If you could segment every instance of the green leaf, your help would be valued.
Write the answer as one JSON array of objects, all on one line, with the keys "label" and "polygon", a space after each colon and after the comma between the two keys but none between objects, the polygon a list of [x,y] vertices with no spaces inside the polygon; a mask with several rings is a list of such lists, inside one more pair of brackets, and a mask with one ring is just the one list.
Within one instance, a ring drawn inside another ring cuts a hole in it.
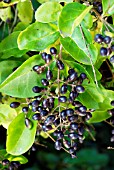
[{"label": "green leaf", "polygon": [[77,45],[73,40],[73,39],[69,37],[63,38],[61,37],[60,39],[61,43],[66,51],[77,61],[84,64],[89,65],[91,65],[90,60],[90,59]]},{"label": "green leaf", "polygon": [[[103,5],[103,15],[109,14],[108,13],[110,14],[110,10],[113,12],[114,11],[114,7],[113,6],[114,6],[114,0],[104,0],[102,1],[102,5]],[[111,8],[113,8],[111,9]],[[113,9],[113,10],[112,9]]]},{"label": "green leaf", "polygon": [[82,22],[85,28],[89,28],[90,29],[93,25],[93,19],[91,14],[89,12],[84,18]]},{"label": "green leaf", "polygon": [[[91,77],[93,80],[93,82],[95,78],[94,77],[92,66],[86,66],[86,69],[91,76]],[[95,68],[96,78],[98,80],[100,80],[102,78],[102,74],[98,71],[99,70]]]},{"label": "green leaf", "polygon": [[3,2],[4,1],[0,2],[0,8],[5,7],[11,6],[18,3],[20,1],[18,0],[11,0],[11,2],[9,3],[5,3]]},{"label": "green leaf", "polygon": [[71,37],[77,45],[86,55],[86,56],[90,56],[94,65],[95,61],[96,63],[98,52],[94,45],[92,43],[92,37],[90,33],[84,26],[80,26],[79,28],[79,26],[75,28]]},{"label": "green leaf", "polygon": [[57,30],[56,26],[52,24],[46,24],[37,22],[33,24],[32,24],[23,31],[20,34],[18,38],[18,43],[19,49],[27,49],[35,51],[39,50],[43,50],[48,47],[48,46],[52,44],[58,39],[60,34]]},{"label": "green leaf", "polygon": [[28,27],[29,25],[29,24],[22,22],[18,22],[18,24],[14,27],[13,32],[16,31],[22,31]]},{"label": "green leaf", "polygon": [[0,48],[1,58],[4,59],[14,56],[15,57],[20,57],[27,52],[25,51],[27,50],[19,50],[18,46],[17,45],[17,38],[20,32],[21,31],[16,31],[18,32],[14,32],[12,33],[4,39],[2,41],[0,44]]},{"label": "green leaf", "polygon": [[30,129],[28,129],[25,125],[25,115],[22,113],[20,113],[12,122],[9,126],[8,129],[7,134],[8,134],[7,138],[6,147],[7,152],[13,155],[20,155],[24,153],[29,150],[33,143],[35,138],[36,130],[37,126],[37,122],[33,121],[32,124],[33,122],[33,127]]},{"label": "green leaf", "polygon": [[0,9],[0,15],[1,21],[2,19],[5,23],[7,19],[11,19],[13,16],[12,17],[11,7],[7,7],[7,8]]},{"label": "green leaf", "polygon": [[10,108],[10,106],[6,104],[0,104],[0,124],[4,126],[3,127],[7,129],[9,125],[12,121],[17,115],[17,111],[16,113],[15,109]]},{"label": "green leaf", "polygon": [[[108,13],[109,15],[113,15],[114,13],[114,4],[109,8]],[[114,2],[113,1],[113,3],[114,3]]]},{"label": "green leaf", "polygon": [[30,0],[23,0],[25,1],[21,1],[17,4],[18,16],[21,21],[27,24],[31,23],[33,18],[33,9],[32,4]]},{"label": "green leaf", "polygon": [[0,85],[0,91],[6,94],[11,96],[16,97],[24,98],[31,97],[35,96],[35,95],[32,90],[33,86],[40,85],[38,86],[42,86],[41,81],[41,79],[45,77],[44,73],[40,74],[40,76],[32,70],[32,67],[37,64],[40,65],[44,64],[44,60],[43,62],[40,55],[36,55],[34,56],[33,56],[27,60],[14,72]]},{"label": "green leaf", "polygon": [[75,27],[79,25],[89,11],[92,7],[93,6],[87,7],[77,2],[73,3],[70,3],[66,5],[65,5],[60,14],[59,19],[59,28],[62,33],[65,37],[68,36],[70,36],[72,33]]},{"label": "green leaf", "polygon": [[1,61],[0,64],[0,83],[1,83],[12,73],[14,68],[18,67],[21,63],[20,61],[8,60],[4,60],[6,61]]},{"label": "green leaf", "polygon": [[37,9],[37,11],[35,13],[35,17],[36,21],[42,22],[43,23],[47,23],[57,21],[61,10],[62,10],[62,7],[59,3],[55,2],[47,2],[43,4]]},{"label": "green leaf", "polygon": [[52,2],[64,2],[69,3],[73,1],[71,0],[37,0],[38,2],[42,4],[42,3],[49,2],[49,1]]},{"label": "green leaf", "polygon": [[95,123],[100,122],[109,118],[110,116],[108,112],[106,111],[108,110],[101,111],[103,110],[97,110],[92,113],[92,118],[87,122],[91,123]]},{"label": "green leaf", "polygon": [[23,155],[17,156],[12,155],[8,154],[5,158],[9,160],[10,162],[13,161],[18,161],[22,164],[26,164],[28,161],[28,159],[24,156]]}]

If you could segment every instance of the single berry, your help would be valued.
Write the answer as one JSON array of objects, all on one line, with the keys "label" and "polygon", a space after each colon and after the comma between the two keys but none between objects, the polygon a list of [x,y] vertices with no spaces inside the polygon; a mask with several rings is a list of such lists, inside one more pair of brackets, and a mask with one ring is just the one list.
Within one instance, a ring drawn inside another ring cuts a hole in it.
[{"label": "single berry", "polygon": [[110,140],[112,142],[114,142],[114,136],[112,136]]},{"label": "single berry", "polygon": [[36,65],[34,66],[33,67],[33,71],[38,72],[41,70],[41,66],[37,65]]},{"label": "single berry", "polygon": [[56,150],[60,150],[62,148],[62,144],[58,139],[55,143],[55,148]]},{"label": "single berry", "polygon": [[32,91],[35,93],[40,93],[42,89],[41,87],[35,86],[32,88]]},{"label": "single berry", "polygon": [[18,102],[12,102],[10,105],[11,108],[16,108],[20,106],[20,103]]},{"label": "single berry", "polygon": [[19,161],[11,161],[11,165],[15,167],[13,168],[19,168],[20,164],[21,165]]},{"label": "single berry", "polygon": [[67,92],[67,88],[68,88],[67,84],[63,84],[60,89],[61,94],[65,94]]},{"label": "single berry", "polygon": [[114,109],[110,109],[112,110],[108,110],[108,113],[112,116],[114,116]]},{"label": "single berry", "polygon": [[111,133],[114,135],[114,128]]},{"label": "single berry", "polygon": [[48,63],[52,60],[52,56],[49,54],[48,53],[45,57],[45,62]]},{"label": "single berry", "polygon": [[107,48],[107,56],[109,56],[112,52],[111,48]]},{"label": "single berry", "polygon": [[65,96],[61,96],[58,98],[59,102],[64,103],[67,101],[67,97]]},{"label": "single berry", "polygon": [[113,63],[114,63],[114,54],[112,57],[111,55],[110,62]]},{"label": "single berry", "polygon": [[70,141],[63,139],[63,144],[68,150],[71,146],[71,145]]},{"label": "single berry", "polygon": [[61,60],[57,60],[56,63],[57,66],[59,70],[63,70],[64,69],[64,65],[62,61]]},{"label": "single berry", "polygon": [[49,85],[49,81],[48,83],[47,79],[42,79],[41,81],[42,85],[47,86]]},{"label": "single berry", "polygon": [[75,88],[78,94],[79,93],[83,93],[85,90],[85,88],[81,85],[77,85]]},{"label": "single berry", "polygon": [[69,153],[72,154],[73,154],[75,150],[74,149],[72,146],[70,149],[69,147]]},{"label": "single berry", "polygon": [[102,43],[104,39],[104,37],[100,34],[96,34],[94,40],[96,41],[94,42],[101,43]]},{"label": "single berry", "polygon": [[111,38],[109,36],[105,36],[103,41],[104,41],[105,44],[109,44],[111,42]]},{"label": "single berry", "polygon": [[48,99],[50,104],[53,104],[55,99],[56,98],[51,97]]},{"label": "single berry", "polygon": [[42,130],[45,132],[51,130],[52,130],[52,126],[51,125],[47,125],[46,127],[46,125],[42,125]]},{"label": "single berry", "polygon": [[74,122],[73,122],[70,124],[70,128],[73,130],[77,130],[78,126],[78,124]]},{"label": "single berry", "polygon": [[51,116],[48,116],[44,122],[45,126],[46,125],[52,124],[55,119],[55,116],[53,115],[49,115]]},{"label": "single berry", "polygon": [[78,107],[82,106],[82,103],[78,101],[74,101],[73,100],[72,105]]},{"label": "single berry", "polygon": [[72,82],[76,80],[78,76],[76,72],[73,73],[68,76],[68,81]]},{"label": "single berry", "polygon": [[48,99],[44,99],[42,102],[42,107],[44,108],[48,108],[49,104],[49,100]]},{"label": "single berry", "polygon": [[49,69],[46,73],[46,76],[47,80],[51,80],[53,77],[52,71],[50,70]]},{"label": "single berry", "polygon": [[34,120],[40,120],[41,118],[39,113],[37,113],[33,115],[32,118]]},{"label": "single berry", "polygon": [[69,97],[71,101],[75,100],[75,99],[78,95],[78,93],[74,91],[71,91],[69,95]]},{"label": "single berry", "polygon": [[101,47],[100,50],[100,55],[103,56],[107,56],[107,48],[103,47]]},{"label": "single berry", "polygon": [[80,76],[80,78],[84,79],[83,80],[87,78],[87,75],[85,73],[81,73]]},{"label": "single berry", "polygon": [[68,121],[70,122],[74,122],[78,120],[78,115],[71,115],[73,116],[68,116]]},{"label": "single berry", "polygon": [[44,51],[41,55],[43,60],[45,60],[47,53],[45,52]]},{"label": "single berry", "polygon": [[99,4],[97,8],[97,11],[100,13],[102,13],[102,4]]},{"label": "single berry", "polygon": [[62,110],[60,113],[61,118],[64,120],[66,120],[67,116],[66,110]]},{"label": "single berry", "polygon": [[25,118],[25,124],[27,128],[31,129],[33,124],[32,125],[32,121],[28,118]]},{"label": "single berry", "polygon": [[23,111],[21,112],[28,113],[28,109],[30,108],[26,107],[23,107],[22,110]]},{"label": "single berry", "polygon": [[72,160],[73,159],[77,157],[76,151],[74,151],[71,155]]},{"label": "single berry", "polygon": [[88,109],[84,106],[80,106],[78,109],[79,112],[86,112],[87,110]]},{"label": "single berry", "polygon": [[43,109],[43,107],[42,106],[38,106],[37,111],[41,112]]},{"label": "single berry", "polygon": [[83,135],[84,131],[84,127],[83,126],[79,126],[81,127],[78,127],[78,133],[79,135]]},{"label": "single berry", "polygon": [[40,114],[42,118],[43,117],[48,115],[48,111],[44,109],[45,110],[41,110]]},{"label": "single berry", "polygon": [[53,54],[57,54],[57,49],[55,47],[51,47],[50,50],[50,52],[53,56]]},{"label": "single berry", "polygon": [[40,103],[38,100],[34,100],[32,103],[33,108],[34,107],[38,107]]},{"label": "single berry", "polygon": [[60,119],[58,118],[59,119],[55,119],[53,123],[56,128],[60,123]]},{"label": "single berry", "polygon": [[5,166],[9,164],[11,162],[7,159],[3,159],[5,160],[2,160],[2,165]]},{"label": "single berry", "polygon": [[37,111],[37,107],[33,106],[32,109],[33,112],[36,112]]},{"label": "single berry", "polygon": [[71,140],[74,140],[78,138],[78,135],[75,133],[69,133],[68,136]]},{"label": "single berry", "polygon": [[72,116],[74,114],[74,110],[70,108],[65,110],[67,111],[66,112],[67,116]]},{"label": "single berry", "polygon": [[58,140],[63,139],[64,135],[62,131],[58,131],[57,134],[57,138]]},{"label": "single berry", "polygon": [[70,75],[76,72],[75,71],[74,69],[70,69],[69,68],[68,73]]},{"label": "single berry", "polygon": [[111,45],[111,50],[114,51],[114,45]]},{"label": "single berry", "polygon": [[114,99],[112,102],[111,100],[111,105],[114,106]]}]

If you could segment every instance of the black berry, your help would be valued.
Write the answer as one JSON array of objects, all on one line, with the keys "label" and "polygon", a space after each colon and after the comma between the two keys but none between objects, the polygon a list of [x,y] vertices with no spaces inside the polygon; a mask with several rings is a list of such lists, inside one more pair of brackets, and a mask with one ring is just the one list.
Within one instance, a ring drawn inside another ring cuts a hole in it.
[{"label": "black berry", "polygon": [[55,148],[56,150],[60,150],[62,148],[62,144],[58,139],[55,143]]},{"label": "black berry", "polygon": [[48,116],[44,122],[45,125],[49,125],[49,124],[53,123],[54,119],[55,121],[55,116],[53,115],[49,115],[51,116]]},{"label": "black berry", "polygon": [[109,36],[105,36],[103,41],[104,41],[105,44],[109,44],[111,42],[111,38]]},{"label": "black berry", "polygon": [[83,80],[87,78],[87,75],[85,73],[81,73],[80,76]]},{"label": "black berry", "polygon": [[33,108],[34,107],[38,107],[40,103],[39,102],[38,100],[34,100],[32,103]]},{"label": "black berry", "polygon": [[100,50],[100,55],[103,56],[107,56],[107,48],[103,47],[101,47]]},{"label": "black berry", "polygon": [[111,55],[110,62],[113,63],[114,63],[114,54],[112,57]]},{"label": "black berry", "polygon": [[25,124],[27,128],[31,129],[32,127],[32,122],[29,118],[25,118]]},{"label": "black berry", "polygon": [[114,99],[112,102],[111,100],[111,105],[114,106]]},{"label": "black berry", "polygon": [[37,113],[33,115],[32,118],[34,120],[40,120],[41,118],[39,113]]},{"label": "black berry", "polygon": [[78,124],[74,122],[70,124],[70,128],[73,130],[76,130],[78,128]]},{"label": "black berry", "polygon": [[75,88],[78,93],[83,93],[85,90],[85,88],[81,85],[77,85]]},{"label": "black berry", "polygon": [[78,135],[75,133],[69,133],[68,136],[70,139],[74,140],[78,138]]},{"label": "black berry", "polygon": [[40,93],[42,89],[41,87],[35,86],[32,88],[32,91],[35,93]]},{"label": "black berry", "polygon": [[20,106],[20,103],[18,102],[12,102],[10,105],[11,108],[16,108]]},{"label": "black berry", "polygon": [[45,110],[41,110],[40,114],[42,118],[43,117],[48,115],[48,111],[44,109]]},{"label": "black berry", "polygon": [[23,107],[22,110],[24,113],[28,113],[28,109],[30,108],[27,107]]},{"label": "black berry", "polygon": [[46,76],[47,80],[51,80],[53,77],[52,71],[50,70],[49,69],[46,73]]},{"label": "black berry", "polygon": [[45,52],[44,51],[41,55],[43,60],[45,60],[47,53]]},{"label": "black berry", "polygon": [[57,54],[57,49],[55,47],[51,47],[50,50],[50,52],[53,56],[53,54]]},{"label": "black berry", "polygon": [[102,43],[104,39],[104,37],[100,34],[96,34],[94,40],[96,41],[94,42],[101,43]]},{"label": "black berry", "polygon": [[52,56],[49,54],[48,53],[45,57],[45,62],[48,63],[52,60]]},{"label": "black berry", "polygon": [[63,70],[64,69],[64,65],[62,61],[61,60],[57,60],[56,62],[56,66],[57,64],[58,69]]},{"label": "black berry", "polygon": [[63,84],[60,89],[61,94],[65,94],[67,91],[67,87],[68,89],[67,84]]},{"label": "black berry", "polygon": [[72,116],[74,114],[74,110],[70,108],[65,110],[67,111],[66,112],[67,116]]},{"label": "black berry", "polygon": [[111,45],[111,50],[114,51],[114,45]]},{"label": "black berry", "polygon": [[67,101],[67,97],[65,96],[61,96],[58,98],[59,102],[64,103]]},{"label": "black berry", "polygon": [[2,165],[5,166],[9,164],[11,162],[7,159],[3,159],[5,160],[2,160]]},{"label": "black berry", "polygon": [[42,85],[47,86],[49,85],[49,81],[48,83],[47,79],[43,79],[41,80],[42,84]]}]

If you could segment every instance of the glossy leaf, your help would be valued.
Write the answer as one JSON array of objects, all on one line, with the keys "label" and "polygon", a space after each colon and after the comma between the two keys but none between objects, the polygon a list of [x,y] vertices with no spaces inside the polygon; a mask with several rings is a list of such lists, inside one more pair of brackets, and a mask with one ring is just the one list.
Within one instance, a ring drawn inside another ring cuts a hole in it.
[{"label": "glossy leaf", "polygon": [[84,51],[83,52],[88,56],[91,57],[93,63],[94,63],[96,62],[98,53],[96,48],[95,47],[92,43],[92,37],[90,33],[85,27],[81,26],[79,27],[77,27],[75,28],[71,37],[80,49]]},{"label": "glossy leaf", "polygon": [[95,123],[100,122],[109,118],[110,116],[107,111],[107,110],[102,111],[104,110],[97,110],[92,113],[92,117],[89,121],[89,123]]},{"label": "glossy leaf", "polygon": [[22,113],[20,113],[12,122],[9,126],[8,128],[7,135],[8,133],[6,147],[7,152],[13,155],[20,155],[24,153],[29,150],[33,143],[35,138],[36,130],[37,126],[37,122],[31,122],[33,123],[33,127],[30,129],[25,126],[25,115]]},{"label": "glossy leaf", "polygon": [[27,52],[25,51],[27,50],[19,50],[19,49],[17,45],[17,38],[20,32],[21,31],[16,31],[18,32],[14,32],[12,33],[1,41],[0,46],[0,50],[1,58],[4,59],[14,56],[15,57],[20,57]]},{"label": "glossy leaf", "polygon": [[66,51],[77,61],[84,64],[89,65],[91,65],[90,60],[90,59],[77,45],[73,39],[69,37],[63,38],[61,37],[60,39],[61,43]]},{"label": "glossy leaf", "polygon": [[39,75],[32,70],[32,67],[37,64],[39,65],[41,64],[42,66],[43,62],[40,55],[35,55],[27,60],[13,73],[2,83],[0,87],[0,91],[8,95],[10,95],[14,97],[18,97],[22,98],[33,97],[35,95],[32,91],[33,86],[40,85],[38,86],[42,86],[41,81],[42,78],[44,78],[44,73]]},{"label": "glossy leaf", "polygon": [[110,13],[109,14],[111,13],[107,11],[109,10],[110,12],[110,10],[113,11],[114,11],[114,9],[112,10],[110,9],[113,8],[114,8],[113,6],[114,6],[114,0],[104,0],[102,1],[103,9],[103,15]]},{"label": "glossy leaf", "polygon": [[14,27],[13,32],[16,31],[22,31],[28,27],[29,25],[29,24],[22,22],[18,22],[20,23],[16,23],[18,24]]},{"label": "glossy leaf", "polygon": [[3,60],[5,61],[1,61],[0,64],[0,83],[1,83],[12,73],[14,68],[18,67],[21,63],[20,61],[8,60]]},{"label": "glossy leaf", "polygon": [[33,9],[32,4],[30,0],[24,0],[26,1],[21,1],[17,4],[18,16],[21,21],[27,24],[32,22],[33,16]]},{"label": "glossy leaf", "polygon": [[46,24],[37,22],[32,24],[23,31],[20,34],[18,38],[18,45],[19,49],[27,49],[35,51],[39,50],[43,50],[48,47],[48,46],[52,44],[58,39],[60,34],[59,33],[56,28],[55,25],[51,24]]},{"label": "glossy leaf", "polygon": [[47,23],[57,21],[58,18],[61,10],[62,10],[62,7],[59,3],[55,2],[47,2],[43,4],[37,9],[37,11],[35,13],[35,17],[36,21],[38,21],[43,23]]},{"label": "glossy leaf", "polygon": [[7,129],[9,125],[17,115],[17,111],[16,113],[15,109],[10,108],[10,106],[6,104],[0,104],[0,124],[4,126],[3,127]]},{"label": "glossy leaf", "polygon": [[11,162],[12,161],[18,161],[22,164],[26,164],[28,161],[28,159],[24,156],[23,155],[17,156],[12,155],[8,154],[7,154],[6,158]]},{"label": "glossy leaf", "polygon": [[5,23],[7,19],[11,19],[12,17],[11,7],[7,7],[7,8],[0,9],[0,15],[1,21],[2,19]]},{"label": "glossy leaf", "polygon": [[73,3],[70,3],[65,6],[62,10],[59,17],[59,28],[62,33],[65,37],[68,36],[70,36],[72,33],[75,27],[78,26],[86,15],[88,13],[92,6],[86,8],[86,6],[81,4],[77,2]]},{"label": "glossy leaf", "polygon": [[[91,77],[93,80],[94,82],[95,77],[94,79],[94,75],[93,70],[91,66],[86,66],[86,69],[91,76]],[[99,70],[95,68],[96,79],[99,80],[102,78],[102,74],[98,71]]]}]

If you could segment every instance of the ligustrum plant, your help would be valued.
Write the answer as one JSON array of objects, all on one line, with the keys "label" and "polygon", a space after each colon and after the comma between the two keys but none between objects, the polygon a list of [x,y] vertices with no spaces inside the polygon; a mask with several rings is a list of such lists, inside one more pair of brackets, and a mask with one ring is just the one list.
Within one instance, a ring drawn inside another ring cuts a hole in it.
[{"label": "ligustrum plant", "polygon": [[[56,150],[63,150],[73,158],[77,158],[77,153],[82,144],[86,139],[87,133],[95,141],[93,123],[105,121],[112,126],[112,135],[108,141],[114,142],[114,56],[114,0],[109,1],[103,0],[104,1],[82,0],[37,0],[4,0],[0,2],[0,84],[0,125],[4,127],[7,131],[6,138],[6,149],[0,149],[0,168],[5,169],[14,170],[20,168],[21,164],[26,164],[28,160],[23,154],[32,151],[34,144],[38,143],[42,135],[42,139],[51,138],[54,146]],[[105,62],[110,72],[111,76],[106,77],[103,71],[102,67]]]}]

